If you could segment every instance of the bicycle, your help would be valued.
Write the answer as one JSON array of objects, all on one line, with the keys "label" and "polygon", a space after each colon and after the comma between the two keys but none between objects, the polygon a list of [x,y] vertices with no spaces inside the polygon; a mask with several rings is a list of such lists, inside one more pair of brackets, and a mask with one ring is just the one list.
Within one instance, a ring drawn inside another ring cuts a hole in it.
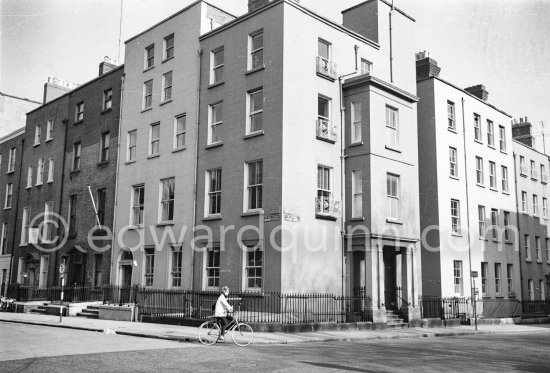
[{"label": "bicycle", "polygon": [[[226,329],[227,333],[231,332],[232,339],[235,344],[241,347],[245,347],[252,343],[254,336],[253,329],[248,324],[239,322],[237,316],[237,312],[233,312],[233,320],[228,325]],[[218,319],[213,316],[199,326],[198,334],[200,342],[205,345],[211,345],[217,342],[220,338],[221,328]]]},{"label": "bicycle", "polygon": [[12,298],[2,297],[1,300],[0,307],[0,311],[9,312],[7,311],[12,311],[13,305],[15,301],[16,300]]}]

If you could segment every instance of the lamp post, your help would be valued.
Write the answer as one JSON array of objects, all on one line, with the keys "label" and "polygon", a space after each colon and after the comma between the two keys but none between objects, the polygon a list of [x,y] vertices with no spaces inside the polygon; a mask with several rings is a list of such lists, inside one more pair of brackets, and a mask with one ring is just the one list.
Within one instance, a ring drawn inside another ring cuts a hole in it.
[{"label": "lamp post", "polygon": [[473,297],[472,303],[473,301],[473,307],[474,319],[475,329],[477,332],[477,297],[478,291],[475,284],[475,280],[478,276],[478,272],[476,271],[471,271],[471,275],[473,282],[473,287],[472,291]]}]

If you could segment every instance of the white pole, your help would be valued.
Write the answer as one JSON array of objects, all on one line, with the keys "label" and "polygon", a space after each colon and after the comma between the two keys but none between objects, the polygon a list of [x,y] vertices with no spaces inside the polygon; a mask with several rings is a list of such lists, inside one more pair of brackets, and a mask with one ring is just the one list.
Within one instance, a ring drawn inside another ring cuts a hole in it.
[{"label": "white pole", "polygon": [[97,223],[100,228],[101,228],[101,224],[99,220],[98,214],[95,202],[93,196],[90,186],[88,186],[89,193],[91,198],[94,210]]},{"label": "white pole", "polygon": [[62,320],[63,300],[64,296],[64,291],[65,275],[66,274],[62,273],[62,277],[61,292],[61,300],[60,311],[59,315],[60,319],[59,321],[61,324]]}]

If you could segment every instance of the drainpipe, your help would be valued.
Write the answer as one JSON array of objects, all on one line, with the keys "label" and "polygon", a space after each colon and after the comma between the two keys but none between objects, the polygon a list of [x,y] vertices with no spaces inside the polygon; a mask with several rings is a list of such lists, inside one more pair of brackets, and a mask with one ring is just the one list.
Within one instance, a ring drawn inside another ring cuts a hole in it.
[{"label": "drainpipe", "polygon": [[[64,142],[63,151],[62,162],[61,166],[62,168],[60,186],[60,196],[59,211],[59,215],[62,216],[63,196],[64,183],[65,173],[65,164],[67,148],[67,139],[69,123],[68,117],[67,119],[62,120],[62,122],[65,126]],[[59,271],[57,270],[59,261],[59,250],[62,248],[57,248],[55,257],[54,276],[54,283],[59,280]],[[68,230],[67,232],[62,232],[67,235],[69,234]],[[69,94],[68,102],[70,102],[70,96]],[[58,236],[58,240],[62,238]]]},{"label": "drainpipe", "polygon": [[[15,223],[12,230],[12,234],[11,247],[12,245],[11,254],[9,272],[7,279],[8,285],[11,283],[12,277],[13,263],[15,252],[15,248],[18,247],[18,253],[20,254],[19,246],[15,244],[16,234],[16,230],[17,226],[16,223],[18,218],[19,194],[22,182],[21,181],[21,176],[23,165],[24,147],[25,141],[24,136],[21,140],[21,160],[20,165],[18,171],[18,179],[17,198],[15,202],[15,214],[14,221]],[[7,297],[7,292],[8,288],[7,285],[5,287],[6,295]],[[12,194],[12,200],[13,198],[13,192]]]},{"label": "drainpipe", "polygon": [[[117,211],[118,195],[118,187],[121,157],[121,139],[123,135],[121,131],[122,121],[122,113],[124,92],[125,78],[125,74],[121,78],[121,90],[119,106],[118,132],[117,147],[117,159],[115,177],[115,191],[113,213],[112,231],[111,252],[110,269],[110,273],[114,275],[114,279],[110,277],[109,282],[111,284],[116,285],[116,276],[117,278],[116,266],[113,268],[115,261],[114,245],[116,236],[115,232]],[[112,281],[115,280],[115,283]],[[132,265],[133,268],[133,262]]]},{"label": "drainpipe", "polygon": [[394,4],[393,0],[392,0],[391,9],[389,13],[389,43],[390,63],[390,82],[394,83],[393,82],[393,56],[392,25],[392,17],[394,9]]},{"label": "drainpipe", "polygon": [[[345,219],[346,218],[345,211],[345,158],[346,160],[345,151],[345,142],[344,119],[345,108],[343,102],[343,78],[356,74],[358,70],[357,57],[359,46],[355,45],[354,47],[355,53],[355,70],[351,73],[341,75],[338,77],[339,85],[340,124],[340,153],[341,173],[340,177],[341,221],[341,243],[342,249],[341,264],[342,268],[341,283],[341,295],[345,296],[344,288],[345,289],[344,281],[345,283],[345,240],[346,236]],[[341,307],[344,307],[343,302]]]},{"label": "drainpipe", "polygon": [[474,301],[475,297],[473,286],[471,250],[470,233],[469,204],[468,174],[467,165],[467,152],[466,137],[464,109],[464,97],[461,98],[462,108],[463,140],[464,150],[464,169],[466,189],[466,207],[467,229],[468,250],[469,272],[469,278],[471,298],[472,302]]},{"label": "drainpipe", "polygon": [[[520,232],[521,230],[520,225],[519,212],[518,189],[517,173],[516,166],[516,154],[514,151],[513,155],[514,163],[514,181],[516,193],[515,192],[516,211],[517,231]],[[519,247],[519,240],[521,239],[521,235],[517,238],[518,244],[518,256],[519,260],[520,282],[520,296],[522,301],[524,300],[523,293],[523,282],[522,259],[521,250]]]},{"label": "drainpipe", "polygon": [[[194,243],[196,222],[197,218],[197,208],[198,186],[199,149],[200,117],[200,105],[201,83],[202,61],[202,57],[203,53],[202,49],[199,49],[197,54],[198,60],[198,82],[197,89],[196,112],[196,125],[195,158],[194,180],[193,189],[193,202],[192,225],[192,232],[193,238],[192,242]],[[195,290],[195,247],[191,247],[192,285],[192,289]]]}]

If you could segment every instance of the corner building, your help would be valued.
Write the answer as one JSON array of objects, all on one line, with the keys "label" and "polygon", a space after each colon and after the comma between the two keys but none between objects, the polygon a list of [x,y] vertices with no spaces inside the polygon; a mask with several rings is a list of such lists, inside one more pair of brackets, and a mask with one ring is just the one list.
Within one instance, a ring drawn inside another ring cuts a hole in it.
[{"label": "corner building", "polygon": [[420,199],[421,212],[420,217],[423,236],[422,259],[422,295],[442,297],[473,297],[474,285],[478,290],[478,299],[483,299],[487,309],[478,308],[479,314],[496,316],[492,305],[505,314],[516,305],[515,301],[519,294],[519,266],[517,250],[518,242],[516,204],[516,187],[514,181],[514,165],[510,116],[488,102],[488,93],[483,84],[463,89],[439,77],[440,69],[437,62],[424,53],[418,53],[417,58],[417,91],[420,99],[418,107],[418,127]]}]

